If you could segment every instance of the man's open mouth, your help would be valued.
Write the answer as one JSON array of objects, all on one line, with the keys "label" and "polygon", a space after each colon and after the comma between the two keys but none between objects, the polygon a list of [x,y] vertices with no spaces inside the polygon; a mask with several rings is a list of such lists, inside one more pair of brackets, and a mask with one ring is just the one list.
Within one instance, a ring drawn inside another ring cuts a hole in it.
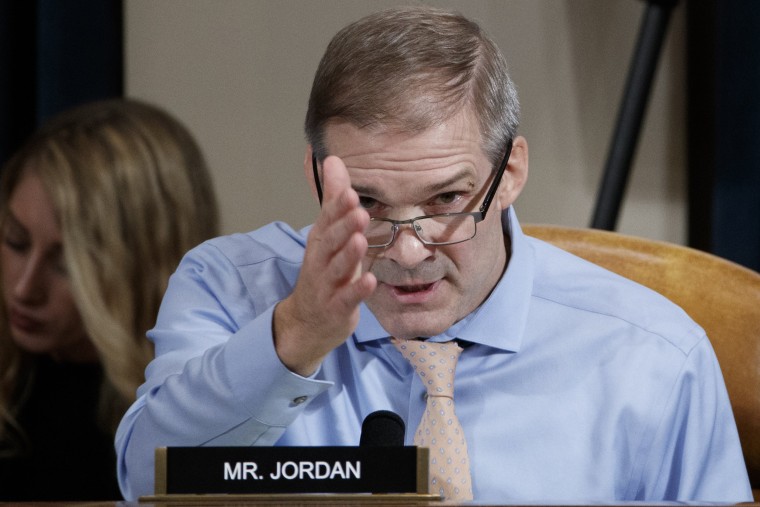
[{"label": "man's open mouth", "polygon": [[399,292],[410,293],[420,292],[428,290],[433,286],[432,282],[427,284],[405,285],[394,286]]}]

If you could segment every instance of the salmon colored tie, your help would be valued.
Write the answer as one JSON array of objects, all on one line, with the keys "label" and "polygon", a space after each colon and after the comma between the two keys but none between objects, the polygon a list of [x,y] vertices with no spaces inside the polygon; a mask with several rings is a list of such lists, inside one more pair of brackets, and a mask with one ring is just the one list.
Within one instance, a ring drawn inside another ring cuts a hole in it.
[{"label": "salmon colored tie", "polygon": [[417,340],[404,341],[393,338],[394,345],[411,364],[421,379],[427,390],[427,401],[426,408],[414,438],[414,445],[430,448],[430,493],[439,493],[445,500],[473,500],[468,453],[463,429],[455,413],[454,402],[454,375],[458,358],[463,349],[454,342],[436,343]]}]

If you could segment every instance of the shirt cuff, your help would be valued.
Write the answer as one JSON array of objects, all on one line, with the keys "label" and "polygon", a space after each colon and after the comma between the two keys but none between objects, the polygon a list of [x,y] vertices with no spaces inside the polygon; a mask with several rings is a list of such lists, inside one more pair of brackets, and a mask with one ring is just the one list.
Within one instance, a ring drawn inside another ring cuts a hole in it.
[{"label": "shirt cuff", "polygon": [[272,426],[287,426],[298,416],[314,397],[327,390],[334,383],[315,379],[317,372],[309,378],[303,377],[289,370],[281,361],[275,350],[272,329],[274,305],[231,336],[225,347],[225,361],[228,366],[229,384],[236,399],[246,407],[250,407],[251,416],[263,423]]}]

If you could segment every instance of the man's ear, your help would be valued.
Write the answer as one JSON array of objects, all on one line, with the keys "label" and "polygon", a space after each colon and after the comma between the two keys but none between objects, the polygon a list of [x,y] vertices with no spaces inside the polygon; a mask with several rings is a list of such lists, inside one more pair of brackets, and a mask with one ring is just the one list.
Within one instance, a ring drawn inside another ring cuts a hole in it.
[{"label": "man's ear", "polygon": [[526,139],[522,136],[517,136],[513,141],[512,149],[507,167],[502,177],[502,181],[496,194],[497,205],[500,210],[505,209],[514,203],[526,184],[528,176],[528,144]]},{"label": "man's ear", "polygon": [[313,196],[317,202],[319,201],[313,168],[312,159],[312,146],[307,144],[304,160],[304,173],[308,184],[310,189]]}]

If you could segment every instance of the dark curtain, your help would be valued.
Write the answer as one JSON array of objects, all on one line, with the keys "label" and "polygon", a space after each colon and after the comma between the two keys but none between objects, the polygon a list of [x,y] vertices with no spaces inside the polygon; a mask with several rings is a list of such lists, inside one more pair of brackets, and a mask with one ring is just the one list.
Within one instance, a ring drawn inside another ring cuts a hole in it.
[{"label": "dark curtain", "polygon": [[53,114],[74,105],[92,100],[123,95],[123,20],[121,0],[0,0],[0,163],[4,163],[41,121]]},{"label": "dark curtain", "polygon": [[688,101],[689,219],[689,240],[691,245],[760,271],[760,36],[760,2],[756,0],[687,0],[688,36]]}]

